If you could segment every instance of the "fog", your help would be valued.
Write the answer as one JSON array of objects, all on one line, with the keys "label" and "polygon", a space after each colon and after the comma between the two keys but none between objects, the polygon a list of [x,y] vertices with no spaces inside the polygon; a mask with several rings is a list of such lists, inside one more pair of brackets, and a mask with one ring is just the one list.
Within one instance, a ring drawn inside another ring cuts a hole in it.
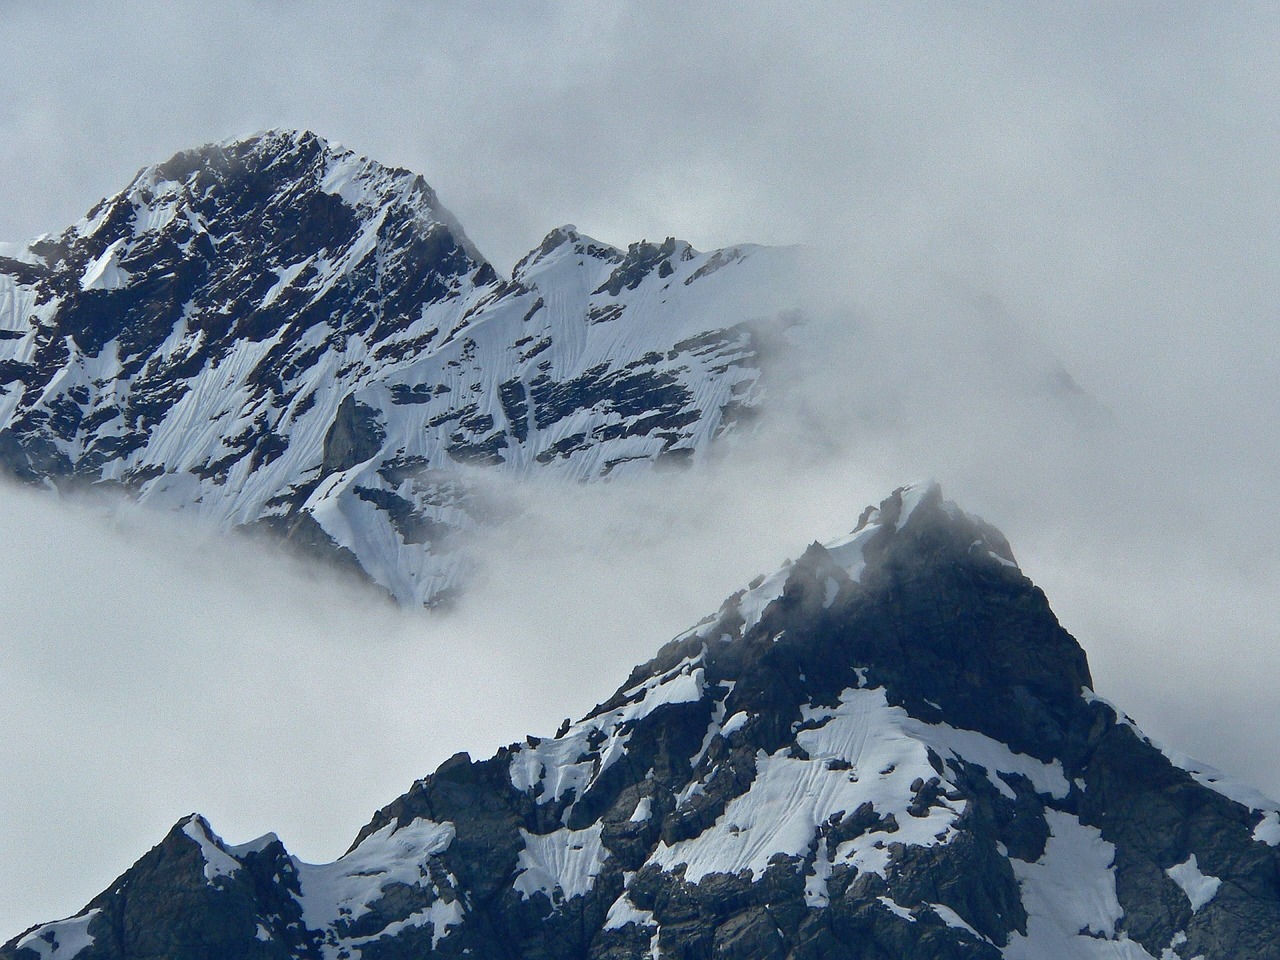
[{"label": "fog", "polygon": [[0,674],[0,938],[77,909],[193,809],[233,843],[272,829],[304,860],[337,857],[374,810],[461,748],[477,756],[587,710],[666,640],[759,572],[851,527],[861,509],[904,482],[935,477],[949,499],[995,523],[1090,657],[1097,687],[1155,736],[1280,796],[1280,687],[1274,680],[1280,522],[1277,518],[1277,141],[1270,93],[1280,51],[1273,8],[1022,4],[787,12],[760,5],[619,5],[608,13],[545,1],[496,17],[467,4],[384,4],[373,12],[325,2],[245,1],[226,4],[89,4],[5,5],[0,44],[0,237],[16,240],[67,225],[143,166],[184,147],[268,127],[307,127],[384,161],[420,170],[501,270],[562,221],[615,244],[676,234],[704,249],[739,241],[811,244],[810,319],[773,361],[768,416],[756,433],[701,470],[591,488],[499,488],[519,509],[474,545],[484,570],[461,609],[447,618],[411,616],[263,549],[153,517],[55,501],[39,492],[0,488],[0,607],[5,668]]}]

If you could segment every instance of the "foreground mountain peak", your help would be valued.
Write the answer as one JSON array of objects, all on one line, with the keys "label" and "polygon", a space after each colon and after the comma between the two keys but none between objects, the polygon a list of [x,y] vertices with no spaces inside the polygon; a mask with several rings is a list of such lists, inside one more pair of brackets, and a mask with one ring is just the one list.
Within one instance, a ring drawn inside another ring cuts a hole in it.
[{"label": "foreground mountain peak", "polygon": [[292,858],[274,835],[231,847],[193,814],[75,918],[33,928],[0,951],[2,960],[228,956],[354,960],[431,955],[496,957],[917,958],[924,960],[1175,960],[1280,957],[1280,808],[1162,750],[1091,692],[1084,654],[1053,616],[1042,594],[1015,566],[1003,536],[926,485],[902,488],[865,513],[853,534],[820,546],[731,598],[718,614],[672,641],[608,700],[550,738],[530,737],[479,763],[458,754],[378,813],[336,863],[311,866]]}]

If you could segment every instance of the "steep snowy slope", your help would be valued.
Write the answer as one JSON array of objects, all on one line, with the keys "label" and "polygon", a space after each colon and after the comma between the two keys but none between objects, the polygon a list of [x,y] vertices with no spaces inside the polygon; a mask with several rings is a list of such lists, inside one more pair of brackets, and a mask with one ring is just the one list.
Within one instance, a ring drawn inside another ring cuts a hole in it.
[{"label": "steep snowy slope", "polygon": [[1280,957],[1280,807],[1150,744],[1126,717],[1093,695],[1085,654],[1056,619],[997,531],[943,500],[936,486],[897,490],[841,541],[809,547],[797,562],[753,583],[634,672],[610,700],[550,738],[531,737],[480,763],[459,754],[374,816],[342,859],[322,866],[298,862],[274,836],[230,847],[197,815],[188,818],[79,915],[34,928],[0,950],[0,960],[248,957],[341,960],[438,956],[505,958],[1009,958],[1015,960],[1173,960]]},{"label": "steep snowy slope", "polygon": [[461,467],[489,465],[512,474],[587,479],[704,455],[710,441],[752,412],[761,370],[755,326],[792,304],[795,253],[750,246],[700,253],[675,240],[616,249],[565,227],[553,231],[505,280],[496,275],[420,177],[358,157],[308,133],[275,133],[187,152],[141,172],[127,188],[60,235],[0,248],[0,470],[33,483],[117,488],[146,504],[196,514],[224,528],[264,526],[302,546],[345,557],[404,603],[432,602],[458,580],[460,559],[448,542],[479,514]]}]

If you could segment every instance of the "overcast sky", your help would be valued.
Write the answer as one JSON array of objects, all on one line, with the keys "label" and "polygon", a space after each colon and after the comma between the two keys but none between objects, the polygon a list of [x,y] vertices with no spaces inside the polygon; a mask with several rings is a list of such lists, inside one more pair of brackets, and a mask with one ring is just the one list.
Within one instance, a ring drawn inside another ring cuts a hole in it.
[{"label": "overcast sky", "polygon": [[[852,525],[862,506],[913,478],[936,477],[950,498],[997,524],[1091,659],[1097,687],[1152,733],[1280,796],[1280,626],[1277,270],[1280,32],[1275,5],[990,3],[869,5],[661,4],[478,4],[301,2],[27,3],[0,1],[0,239],[21,240],[68,225],[144,166],[183,148],[271,127],[306,127],[380,160],[422,171],[483,252],[503,271],[561,222],[615,244],[676,234],[703,249],[740,241],[814,244],[818,313],[787,362],[764,436],[713,471],[607,489],[510,491],[527,509],[490,547],[490,578],[455,619],[425,623],[234,544],[191,549],[191,533],[143,517],[120,523],[12,490],[0,491],[0,621],[6,633],[0,684],[0,937],[79,908],[187,812],[200,809],[232,843],[272,828],[304,859],[336,857],[370,813],[459,748],[478,754],[587,710],[661,643],[755,574]],[[1088,399],[1047,396],[1042,377],[1060,361]]]}]

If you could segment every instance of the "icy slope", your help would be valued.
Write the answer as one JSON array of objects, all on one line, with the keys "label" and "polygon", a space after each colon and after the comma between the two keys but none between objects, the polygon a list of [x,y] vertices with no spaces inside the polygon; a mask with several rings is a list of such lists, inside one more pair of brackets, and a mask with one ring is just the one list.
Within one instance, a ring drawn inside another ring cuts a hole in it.
[{"label": "icy slope", "polygon": [[273,132],[184,153],[140,172],[130,185],[62,234],[0,249],[0,469],[22,479],[61,487],[116,487],[145,504],[197,514],[223,528],[266,526],[299,545],[348,559],[404,603],[432,602],[457,581],[460,561],[448,541],[477,521],[462,466],[490,466],[510,474],[589,479],[700,456],[758,403],[759,351],[753,325],[793,305],[795,253],[748,246],[702,254],[675,240],[616,249],[565,227],[554,231],[504,280],[485,262],[421,177],[355,156],[307,133]]},{"label": "icy slope", "polygon": [[432,955],[493,957],[990,958],[1061,960],[1280,957],[1280,868],[1275,805],[1155,747],[1124,717],[1092,694],[1085,653],[1057,623],[1042,593],[1022,575],[1002,535],[922,486],[897,490],[841,541],[810,547],[798,562],[752,585],[636,670],[611,699],[551,738],[530,737],[481,763],[457,755],[374,816],[345,856],[330,865],[300,864],[273,835],[237,848],[223,843],[200,817],[191,816],[75,918],[35,928],[0,950],[0,958],[264,957],[383,958]]}]

